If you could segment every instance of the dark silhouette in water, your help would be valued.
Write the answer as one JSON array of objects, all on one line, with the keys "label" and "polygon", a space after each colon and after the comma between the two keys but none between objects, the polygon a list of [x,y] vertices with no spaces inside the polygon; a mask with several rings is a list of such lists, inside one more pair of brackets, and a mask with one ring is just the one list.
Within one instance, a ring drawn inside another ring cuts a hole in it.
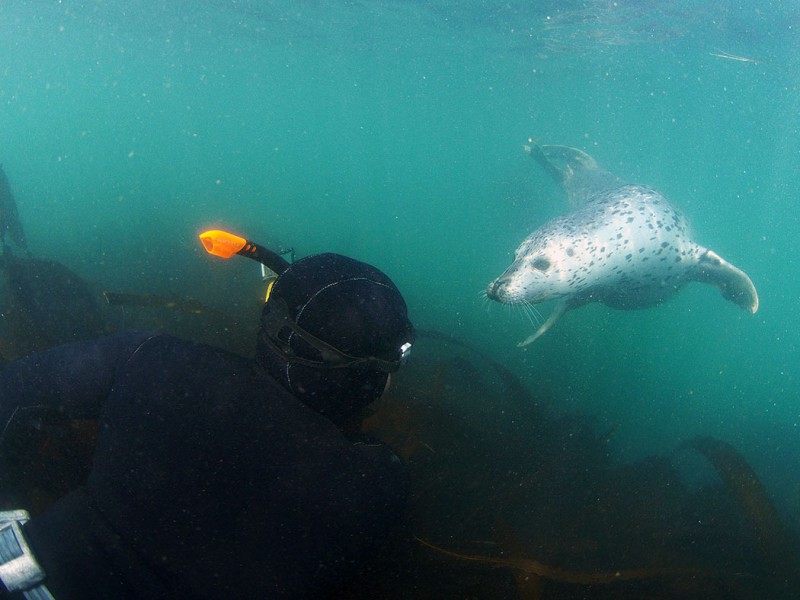
[{"label": "dark silhouette in water", "polygon": [[[69,342],[92,338],[112,330],[125,328],[162,329],[184,337],[199,337],[199,324],[196,319],[186,324],[187,316],[201,316],[204,320],[206,336],[199,341],[225,340],[225,335],[215,335],[222,331],[239,331],[239,321],[189,299],[142,294],[104,292],[103,296],[64,264],[58,261],[35,258],[31,256],[8,179],[0,165],[0,368],[10,361],[47,348]],[[110,306],[160,310],[160,320],[149,314],[133,325],[127,323],[133,315],[123,312],[121,322],[114,320],[116,314],[103,309]],[[252,346],[253,333],[248,330],[247,345],[236,335],[227,336],[234,339],[229,344],[217,344],[235,351]]]},{"label": "dark silhouette in water", "polygon": [[62,343],[94,337],[104,333],[104,323],[98,298],[84,280],[60,262],[34,258],[30,255],[25,235],[7,177],[0,165],[0,245],[2,249],[0,256],[0,368],[6,362]]},{"label": "dark silhouette in water", "polygon": [[76,274],[59,262],[31,257],[8,179],[0,166],[0,260],[0,368],[6,362],[39,350],[67,342],[96,336],[105,331],[98,301],[86,283]]},{"label": "dark silhouette in water", "polygon": [[7,243],[6,236],[20,249],[26,252],[28,250],[26,238],[19,218],[15,200],[12,194],[8,180],[1,164],[0,167],[0,244],[5,252]]},{"label": "dark silhouette in water", "polygon": [[72,341],[94,337],[104,333],[104,323],[98,299],[85,281],[67,267],[57,261],[20,257],[6,251],[0,258],[0,313],[0,354],[10,361],[35,351]]}]

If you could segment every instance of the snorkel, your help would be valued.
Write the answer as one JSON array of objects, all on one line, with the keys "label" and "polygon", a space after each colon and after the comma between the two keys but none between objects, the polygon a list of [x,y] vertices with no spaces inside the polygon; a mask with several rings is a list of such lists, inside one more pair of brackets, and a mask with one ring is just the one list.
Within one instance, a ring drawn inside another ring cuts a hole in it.
[{"label": "snorkel", "polygon": [[[262,278],[268,285],[265,301],[269,298],[271,287],[278,275],[282,274],[294,260],[294,252],[293,248],[277,252],[271,250],[261,245],[248,240],[243,237],[221,230],[211,230],[201,233],[199,237],[206,251],[210,254],[221,258],[228,259],[235,255],[243,256],[261,263]],[[283,256],[289,256],[288,262]]]}]

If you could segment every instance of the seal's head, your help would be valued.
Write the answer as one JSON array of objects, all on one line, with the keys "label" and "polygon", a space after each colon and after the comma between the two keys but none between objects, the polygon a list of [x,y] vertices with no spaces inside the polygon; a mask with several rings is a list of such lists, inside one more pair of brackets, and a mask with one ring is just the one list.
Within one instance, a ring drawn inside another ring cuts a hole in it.
[{"label": "seal's head", "polygon": [[575,274],[580,273],[586,262],[582,254],[582,244],[579,238],[570,239],[560,232],[561,224],[557,220],[531,234],[516,250],[514,260],[501,276],[492,281],[487,287],[486,292],[490,299],[506,304],[534,304],[575,294],[580,290],[582,281]]}]

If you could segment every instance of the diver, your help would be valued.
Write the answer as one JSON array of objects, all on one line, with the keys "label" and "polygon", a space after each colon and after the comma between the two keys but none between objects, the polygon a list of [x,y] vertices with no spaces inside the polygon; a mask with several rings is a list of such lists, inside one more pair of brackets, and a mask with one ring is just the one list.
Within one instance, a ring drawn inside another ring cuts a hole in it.
[{"label": "diver", "polygon": [[262,311],[255,361],[211,347],[152,332],[125,333],[62,346],[18,360],[0,372],[0,432],[29,409],[46,407],[75,418],[97,418],[98,434],[88,481],[31,519],[24,510],[0,512],[0,578],[9,597],[64,600],[70,598],[326,598],[359,574],[359,566],[394,532],[407,500],[407,482],[402,464],[388,447],[347,433],[349,423],[365,407],[381,396],[391,374],[405,362],[415,337],[402,294],[385,274],[369,264],[329,252],[289,263],[278,254],[249,243],[240,253],[260,261],[277,274]]}]

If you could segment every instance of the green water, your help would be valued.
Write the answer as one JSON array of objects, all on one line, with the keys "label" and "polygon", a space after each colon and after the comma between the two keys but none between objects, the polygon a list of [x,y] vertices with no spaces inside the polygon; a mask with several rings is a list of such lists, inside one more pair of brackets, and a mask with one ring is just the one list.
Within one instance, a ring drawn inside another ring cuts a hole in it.
[{"label": "green water", "polygon": [[[185,294],[224,306],[228,267],[209,261],[195,235],[212,226],[230,227],[264,243],[293,245],[300,256],[329,249],[372,262],[390,274],[406,295],[415,324],[466,339],[506,364],[562,410],[593,413],[601,427],[619,425],[611,445],[620,461],[671,450],[698,432],[723,437],[743,451],[789,510],[800,514],[797,468],[800,453],[798,206],[800,187],[800,2],[466,2],[46,1],[0,0],[0,158],[14,190],[32,251],[38,256],[57,258],[90,280],[108,287]],[[521,149],[527,139],[581,147],[618,176],[657,187],[686,212],[700,241],[748,273],[758,288],[762,306],[755,316],[744,313],[708,286],[693,284],[660,308],[621,313],[597,304],[567,314],[552,331],[523,352],[515,346],[536,328],[521,312],[489,303],[479,292],[509,264],[513,250],[530,231],[566,208],[561,194]]]}]

